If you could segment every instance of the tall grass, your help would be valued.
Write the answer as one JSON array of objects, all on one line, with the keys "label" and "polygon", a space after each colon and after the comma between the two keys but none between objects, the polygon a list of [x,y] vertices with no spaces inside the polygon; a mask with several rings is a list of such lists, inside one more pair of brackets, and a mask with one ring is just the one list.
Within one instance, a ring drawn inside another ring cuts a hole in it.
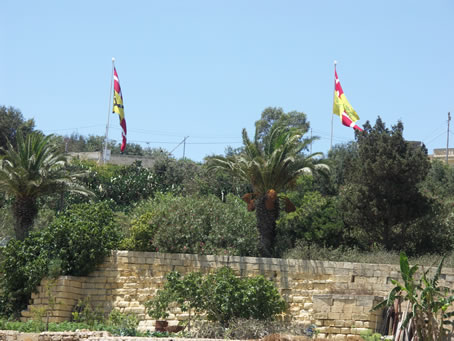
[{"label": "tall grass", "polygon": [[[295,248],[288,251],[284,254],[282,258],[311,260],[334,261],[360,263],[383,264],[399,264],[399,256],[400,252],[394,251],[388,251],[378,248],[371,251],[364,251],[354,248],[348,248],[344,247],[336,248],[330,248],[322,247],[300,243]],[[424,266],[437,266],[442,256],[442,255],[434,253],[432,254],[427,254],[422,256],[409,258],[410,264],[416,264]],[[446,257],[444,264],[445,267],[454,267],[454,252],[450,252]]]}]

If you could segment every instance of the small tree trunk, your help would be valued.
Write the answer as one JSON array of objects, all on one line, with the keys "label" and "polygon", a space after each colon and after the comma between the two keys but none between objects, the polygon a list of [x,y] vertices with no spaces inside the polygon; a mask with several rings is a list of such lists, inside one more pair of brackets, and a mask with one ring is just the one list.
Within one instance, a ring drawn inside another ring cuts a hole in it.
[{"label": "small tree trunk", "polygon": [[35,198],[16,198],[13,203],[13,213],[15,220],[15,226],[14,226],[16,238],[18,240],[24,240],[28,236],[29,232],[33,225],[34,219],[36,218],[38,211],[36,200]]},{"label": "small tree trunk", "polygon": [[260,248],[261,256],[266,257],[271,257],[275,239],[276,235],[276,221],[279,216],[279,203],[277,199],[273,209],[267,209],[265,205],[266,203],[266,195],[263,195],[255,200],[256,209],[257,227],[259,232],[260,238]]}]

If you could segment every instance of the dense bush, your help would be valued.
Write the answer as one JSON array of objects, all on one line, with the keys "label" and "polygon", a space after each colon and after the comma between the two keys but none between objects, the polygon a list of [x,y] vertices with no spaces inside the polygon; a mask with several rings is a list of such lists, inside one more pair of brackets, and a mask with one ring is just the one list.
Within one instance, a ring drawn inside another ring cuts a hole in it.
[{"label": "dense bush", "polygon": [[307,243],[319,247],[337,247],[343,244],[345,235],[345,230],[344,225],[338,210],[338,202],[337,197],[322,195],[316,188],[318,185],[313,175],[302,175],[296,181],[296,188],[286,193],[287,197],[293,202],[296,208],[295,212],[285,213],[282,214],[277,222],[277,229],[276,246],[273,254],[279,257],[290,249],[294,248],[297,243]]},{"label": "dense bush", "polygon": [[[127,166],[122,166],[110,164],[103,165],[99,165],[93,162],[74,160],[70,167],[72,172],[85,172],[85,176],[79,180],[96,195],[97,200],[109,202],[111,208],[117,210],[122,210],[126,211],[130,210],[134,203],[152,196],[157,187],[157,180],[151,170],[142,166],[141,161],[136,161],[132,164]],[[67,205],[86,201],[86,199],[76,195],[67,193],[65,200]]]},{"label": "dense bush", "polygon": [[82,324],[86,326],[91,330],[97,330],[102,329],[110,331],[113,335],[130,336],[137,336],[137,329],[139,321],[136,315],[132,313],[122,313],[118,310],[115,309],[111,311],[107,318],[103,310],[93,305],[88,296],[84,300],[80,300],[73,309],[71,322],[77,324]]},{"label": "dense bush", "polygon": [[30,236],[23,241],[12,239],[2,251],[2,261],[0,265],[0,277],[1,292],[0,301],[0,315],[9,316],[13,314],[18,314],[21,310],[25,308],[31,293],[39,284],[42,278],[46,275],[47,269],[47,264],[49,260],[47,250],[41,250],[40,244],[33,242],[34,232]]},{"label": "dense bush", "polygon": [[401,250],[414,251],[408,249],[408,240],[416,240],[415,244],[424,244],[428,238],[417,240],[416,235],[425,235],[429,230],[435,232],[438,225],[419,224],[420,220],[431,221],[424,218],[431,214],[431,202],[419,190],[431,167],[426,148],[423,144],[417,144],[406,141],[403,136],[404,125],[400,122],[388,129],[379,116],[374,126],[367,121],[364,125],[364,131],[355,135],[358,148],[358,157],[352,161],[346,170],[345,184],[340,191],[340,211],[347,228],[354,230],[361,235],[362,243],[365,247],[377,244],[384,246],[386,250]]},{"label": "dense bush", "polygon": [[0,298],[0,314],[7,315],[18,312],[25,307],[31,294],[39,284],[42,278],[48,274],[49,266],[53,260],[59,260],[62,275],[85,275],[92,271],[97,264],[101,263],[110,250],[116,247],[120,237],[114,225],[114,214],[104,202],[96,204],[84,204],[76,205],[58,217],[45,229],[31,233],[24,241],[11,240],[2,252],[2,260],[0,264],[0,282],[2,294]]},{"label": "dense bush", "polygon": [[201,197],[197,196],[174,196],[170,194],[158,195],[139,206],[133,213],[137,217],[133,222],[129,237],[122,243],[122,247],[133,250],[148,251],[173,252],[208,254],[226,254],[248,256],[257,255],[257,243],[258,237],[254,215],[246,210],[244,203],[232,195],[228,195],[225,203],[214,196]]},{"label": "dense bush", "polygon": [[444,201],[452,201],[454,194],[454,169],[451,165],[447,165],[443,162],[439,160],[431,160],[431,167],[426,177],[420,186],[423,193],[431,197],[442,199]]},{"label": "dense bush", "polygon": [[151,212],[147,212],[140,215],[139,217],[132,219],[131,224],[129,230],[129,236],[123,240],[120,244],[120,249],[125,249],[139,251],[148,251],[153,250],[152,242],[157,226],[153,224],[153,220],[154,214]]},{"label": "dense bush", "polygon": [[273,283],[260,276],[245,278],[237,277],[231,268],[223,267],[213,273],[205,275],[199,272],[190,273],[183,277],[178,272],[171,272],[167,277],[167,281],[164,286],[146,305],[148,314],[156,319],[165,317],[169,306],[172,302],[176,302],[182,311],[190,311],[196,314],[203,314],[208,320],[221,323],[224,327],[229,325],[230,321],[235,318],[266,320],[272,319],[274,315],[284,312],[286,304]]},{"label": "dense bush", "polygon": [[189,188],[194,186],[192,184],[193,180],[197,178],[200,170],[200,165],[188,159],[177,160],[168,154],[163,152],[159,154],[156,154],[151,169],[156,185],[156,192],[165,193],[169,192],[177,194],[180,194],[194,191],[194,188],[190,189]]},{"label": "dense bush", "polygon": [[262,276],[243,278],[236,277],[232,269],[224,267],[218,270],[213,274],[207,275],[202,285],[203,291],[204,306],[209,320],[218,321],[225,325],[233,318],[237,318],[267,320],[284,311],[286,307],[286,302],[282,299],[273,283]]},{"label": "dense bush", "polygon": [[303,241],[322,247],[339,247],[343,241],[344,226],[339,214],[336,204],[336,198],[330,197],[324,197],[318,192],[307,192],[294,212],[283,215],[279,220],[277,226],[278,235],[276,245],[276,252],[279,256],[285,251],[294,247],[296,242]]},{"label": "dense bush", "polygon": [[116,248],[121,237],[114,223],[114,214],[105,203],[99,203],[95,204],[82,204],[72,207],[59,217],[46,229],[39,233],[44,243],[51,252],[51,254],[62,261],[62,274],[79,276],[88,274],[95,268],[112,249]]}]

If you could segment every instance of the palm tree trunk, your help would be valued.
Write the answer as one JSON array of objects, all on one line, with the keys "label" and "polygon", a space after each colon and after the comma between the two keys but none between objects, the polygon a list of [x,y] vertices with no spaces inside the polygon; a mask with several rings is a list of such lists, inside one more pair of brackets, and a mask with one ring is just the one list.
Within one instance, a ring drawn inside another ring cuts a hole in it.
[{"label": "palm tree trunk", "polygon": [[276,234],[276,221],[279,216],[279,202],[276,200],[275,204],[273,209],[267,209],[265,204],[266,202],[266,195],[263,195],[255,200],[256,210],[257,227],[259,232],[260,238],[260,248],[261,256],[266,257],[271,257],[274,245]]},{"label": "palm tree trunk", "polygon": [[28,235],[33,225],[34,220],[38,213],[37,203],[35,198],[16,198],[13,203],[13,213],[15,220],[15,226],[14,226],[16,238],[18,240],[24,240]]}]

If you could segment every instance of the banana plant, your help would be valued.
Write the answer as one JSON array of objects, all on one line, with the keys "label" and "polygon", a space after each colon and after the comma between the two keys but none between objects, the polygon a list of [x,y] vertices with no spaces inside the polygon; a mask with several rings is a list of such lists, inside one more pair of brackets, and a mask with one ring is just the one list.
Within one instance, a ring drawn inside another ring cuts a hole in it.
[{"label": "banana plant", "polygon": [[449,340],[453,334],[452,330],[446,328],[447,324],[454,328],[454,323],[450,318],[454,316],[454,312],[448,312],[448,309],[454,300],[454,296],[449,288],[439,286],[439,281],[443,264],[445,257],[442,258],[432,278],[429,278],[430,269],[424,272],[419,277],[417,273],[419,269],[418,265],[410,266],[406,254],[402,252],[400,255],[400,270],[403,283],[396,280],[392,279],[392,283],[395,287],[390,291],[387,298],[375,306],[373,310],[389,307],[400,306],[407,302],[406,307],[399,316],[398,328],[394,330],[393,340],[400,341],[442,341]]}]

